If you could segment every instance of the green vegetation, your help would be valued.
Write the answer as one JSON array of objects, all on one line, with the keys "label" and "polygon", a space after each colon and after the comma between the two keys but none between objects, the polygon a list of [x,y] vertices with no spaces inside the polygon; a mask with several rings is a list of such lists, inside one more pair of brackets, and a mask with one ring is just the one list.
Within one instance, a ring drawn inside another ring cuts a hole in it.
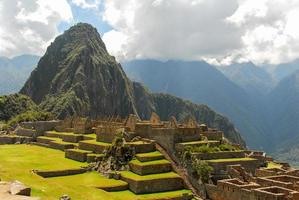
[{"label": "green vegetation", "polygon": [[233,151],[241,151],[238,148],[229,144],[220,144],[220,145],[213,147],[208,146],[210,145],[194,146],[186,146],[184,150],[185,152],[190,153],[208,153],[223,152],[228,151],[226,152]]},{"label": "green vegetation", "polygon": [[267,164],[267,168],[270,169],[276,168],[280,169],[282,166],[283,165],[273,162],[268,162]]},{"label": "green vegetation", "polygon": [[192,168],[197,174],[199,176],[203,183],[208,183],[208,182],[210,178],[210,174],[213,170],[214,169],[210,166],[209,165],[206,161],[202,161],[198,159],[193,159],[192,162]]},{"label": "green vegetation", "polygon": [[162,155],[159,151],[155,151],[153,152],[146,153],[142,153],[136,154],[140,157],[153,157],[162,156]]},{"label": "green vegetation", "polygon": [[108,146],[104,152],[104,157],[99,167],[100,171],[105,172],[109,171],[110,170],[114,171],[117,170],[117,171],[121,170],[128,169],[128,164],[134,157],[134,150],[131,146],[126,144],[125,140],[122,133],[119,133],[114,139],[112,143],[112,145]]},{"label": "green vegetation", "polygon": [[38,108],[36,104],[28,97],[24,95],[18,94],[12,94],[14,95],[0,96],[0,121],[7,121],[16,116],[27,111],[31,110],[35,111],[39,109]]},{"label": "green vegetation", "polygon": [[158,151],[154,151],[156,152],[142,153],[136,154],[136,156],[138,159],[147,160],[157,160],[162,159],[165,157]]},{"label": "green vegetation", "polygon": [[32,121],[44,121],[53,120],[54,118],[52,114],[48,112],[38,111],[27,111],[25,112],[20,114],[13,117],[13,118],[8,121],[8,126],[12,127],[21,122]]}]

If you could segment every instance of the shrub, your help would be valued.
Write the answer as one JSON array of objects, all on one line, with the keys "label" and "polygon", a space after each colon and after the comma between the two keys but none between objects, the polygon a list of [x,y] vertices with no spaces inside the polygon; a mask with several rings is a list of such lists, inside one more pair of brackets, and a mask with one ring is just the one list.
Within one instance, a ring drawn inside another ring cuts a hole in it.
[{"label": "shrub", "polygon": [[236,151],[237,149],[237,148],[229,144],[221,144],[220,146],[219,144],[219,149],[222,151]]},{"label": "shrub", "polygon": [[206,161],[204,161],[197,159],[193,159],[192,162],[192,168],[197,174],[199,176],[203,183],[207,183],[209,182],[210,174],[213,170],[214,169],[210,166],[208,164]]},{"label": "shrub", "polygon": [[7,122],[9,123],[7,123],[9,127],[12,127],[21,122],[32,121],[45,121],[54,119],[53,115],[52,114],[48,112],[36,111],[28,111],[14,117]]}]

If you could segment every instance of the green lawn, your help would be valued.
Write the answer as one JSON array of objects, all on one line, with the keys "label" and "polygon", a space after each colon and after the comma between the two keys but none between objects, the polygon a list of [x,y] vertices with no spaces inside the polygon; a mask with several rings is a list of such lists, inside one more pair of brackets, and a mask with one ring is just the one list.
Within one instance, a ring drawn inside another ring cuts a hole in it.
[{"label": "green lawn", "polygon": [[70,195],[73,199],[78,200],[117,199],[110,194],[101,190],[95,188],[94,186],[99,186],[102,184],[117,184],[116,180],[107,179],[95,172],[72,176],[61,177],[44,179],[31,172],[32,169],[50,170],[72,168],[77,168],[85,164],[64,158],[64,152],[60,151],[36,146],[24,145],[0,145],[0,178],[3,180],[18,180],[28,185],[32,188],[32,196],[39,196],[47,200],[56,200],[64,194]]},{"label": "green lawn", "polygon": [[[24,183],[32,188],[32,195],[41,197],[44,200],[56,200],[64,194],[68,194],[73,200],[126,200],[167,199],[175,197],[179,197],[186,193],[190,193],[190,190],[183,190],[151,194],[140,195],[136,195],[128,190],[119,192],[108,193],[95,187],[108,186],[115,186],[124,185],[123,181],[108,179],[95,172],[91,172],[77,175],[51,178],[43,178],[31,172],[32,169],[47,170],[65,169],[72,168],[77,168],[86,164],[67,159],[64,158],[64,152],[52,149],[37,146],[27,145],[0,145],[0,178],[5,181],[18,180]],[[149,175],[142,178],[151,179],[169,177],[175,177],[179,175],[172,173],[167,173],[163,174]],[[128,172],[129,176],[133,175],[129,172]],[[141,178],[137,175],[133,177]]]}]

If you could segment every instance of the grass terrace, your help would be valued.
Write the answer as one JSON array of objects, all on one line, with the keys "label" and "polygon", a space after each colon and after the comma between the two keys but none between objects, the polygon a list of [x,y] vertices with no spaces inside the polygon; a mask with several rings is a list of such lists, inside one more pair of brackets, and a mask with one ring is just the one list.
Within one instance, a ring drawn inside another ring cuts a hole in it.
[{"label": "grass terrace", "polygon": [[[31,145],[0,145],[0,178],[5,181],[18,180],[31,187],[32,189],[32,196],[38,196],[46,200],[57,200],[61,195],[68,194],[72,199],[79,200],[96,200],[100,199],[111,200],[153,200],[175,198],[181,197],[187,194],[191,194],[189,190],[182,190],[149,194],[145,194],[137,195],[128,190],[117,192],[107,192],[98,188],[126,186],[126,183],[120,180],[108,179],[95,172],[90,172],[76,175],[50,178],[43,178],[33,173],[32,170],[56,170],[77,168],[88,165],[87,164],[64,158],[64,152],[48,148]],[[172,172],[168,173],[140,176],[130,172],[122,172],[123,175],[139,180],[151,180],[163,178],[174,178],[179,176]]]},{"label": "grass terrace", "polygon": [[151,180],[167,178],[178,178],[181,177],[177,174],[173,172],[172,172],[157,174],[146,175],[142,176],[129,171],[123,171],[122,173],[121,171],[121,176],[132,179],[138,181],[142,181]]},{"label": "grass terrace", "polygon": [[192,153],[208,153],[225,152],[233,152],[242,151],[234,146],[227,144],[220,144],[220,145],[213,147],[208,146],[210,145],[194,146],[186,146],[184,150]]},{"label": "grass terrace", "polygon": [[282,165],[278,163],[272,162],[268,162],[267,167],[267,169],[275,169],[273,168],[281,169],[282,167]]},{"label": "grass terrace", "polygon": [[159,160],[145,162],[141,162],[138,160],[134,160],[130,161],[130,163],[141,166],[147,166],[154,165],[165,164],[169,164],[171,163],[167,160],[163,159]]}]

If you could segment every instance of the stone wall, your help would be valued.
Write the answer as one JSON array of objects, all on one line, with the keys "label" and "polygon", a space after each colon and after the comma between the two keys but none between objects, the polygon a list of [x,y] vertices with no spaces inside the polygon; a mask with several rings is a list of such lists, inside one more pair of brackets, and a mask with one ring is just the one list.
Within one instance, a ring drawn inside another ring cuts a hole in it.
[{"label": "stone wall", "polygon": [[192,155],[199,159],[204,160],[218,159],[235,158],[244,158],[245,156],[245,155],[244,151],[232,151],[230,152],[222,152],[206,153],[192,153]]},{"label": "stone wall", "polygon": [[54,130],[57,125],[58,127],[61,123],[61,121],[38,121],[34,122],[24,122],[20,123],[20,126],[27,129],[35,129],[36,131],[37,136],[43,135],[45,131],[47,131]]},{"label": "stone wall", "polygon": [[67,176],[72,175],[81,174],[86,172],[86,169],[82,168],[77,168],[79,169],[73,169],[57,170],[48,171],[38,170],[33,171],[38,175],[44,178],[54,177],[63,176]]},{"label": "stone wall", "polygon": [[36,137],[37,135],[37,134],[36,130],[30,129],[19,127],[15,130],[16,135],[23,136],[32,137]]},{"label": "stone wall", "polygon": [[13,144],[20,143],[18,144],[29,143],[33,141],[33,139],[31,137],[19,136],[6,135],[2,135],[1,137],[0,135],[0,144]]},{"label": "stone wall", "polygon": [[202,135],[206,137],[207,137],[208,140],[223,140],[224,136],[224,133],[221,131],[214,130],[211,130],[207,131],[201,132]]},{"label": "stone wall", "polygon": [[232,165],[240,165],[245,168],[246,171],[251,173],[254,174],[255,174],[256,167],[257,168],[259,168],[261,164],[260,163],[258,160],[253,159],[251,160],[247,160],[233,161],[235,160],[229,161],[224,161],[214,162],[208,161],[209,165],[213,167],[214,171],[212,172],[216,174],[222,174],[220,173],[227,170],[227,166]]}]

